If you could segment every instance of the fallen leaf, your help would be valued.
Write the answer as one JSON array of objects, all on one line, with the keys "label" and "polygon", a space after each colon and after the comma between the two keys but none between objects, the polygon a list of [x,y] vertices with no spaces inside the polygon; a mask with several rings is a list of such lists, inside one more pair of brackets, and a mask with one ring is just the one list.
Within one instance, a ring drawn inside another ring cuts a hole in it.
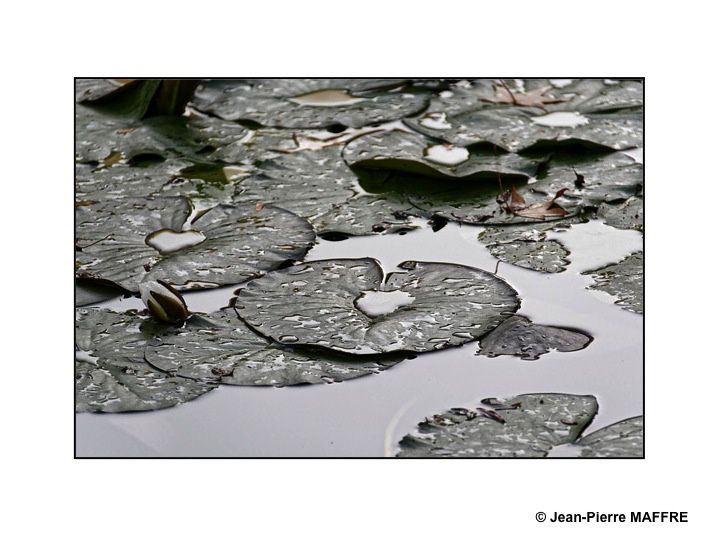
[{"label": "fallen leaf", "polygon": [[535,107],[543,109],[546,104],[553,104],[568,101],[565,99],[561,99],[545,96],[545,93],[553,87],[549,86],[543,87],[527,92],[512,92],[504,81],[500,81],[500,85],[495,85],[495,97],[488,99],[482,99],[482,101],[499,104],[509,104],[518,106]]},{"label": "fallen leaf", "polygon": [[261,201],[260,201],[256,203],[255,208],[256,211],[260,211],[265,207],[265,203]]},{"label": "fallen leaf", "polygon": [[560,190],[548,201],[527,205],[524,198],[513,187],[511,193],[511,198],[510,203],[505,206],[507,210],[518,216],[535,219],[543,219],[551,217],[561,217],[566,216],[569,212],[556,203],[555,201],[567,191],[567,187]]}]

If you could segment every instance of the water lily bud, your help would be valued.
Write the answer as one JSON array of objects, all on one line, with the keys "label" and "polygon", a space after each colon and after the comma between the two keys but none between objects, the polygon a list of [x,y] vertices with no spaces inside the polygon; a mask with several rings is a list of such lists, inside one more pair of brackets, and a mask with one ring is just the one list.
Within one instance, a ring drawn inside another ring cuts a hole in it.
[{"label": "water lily bud", "polygon": [[141,298],[154,318],[162,322],[176,324],[184,321],[190,316],[190,312],[187,307],[181,295],[170,285],[162,280],[155,281],[143,282],[139,286]]}]

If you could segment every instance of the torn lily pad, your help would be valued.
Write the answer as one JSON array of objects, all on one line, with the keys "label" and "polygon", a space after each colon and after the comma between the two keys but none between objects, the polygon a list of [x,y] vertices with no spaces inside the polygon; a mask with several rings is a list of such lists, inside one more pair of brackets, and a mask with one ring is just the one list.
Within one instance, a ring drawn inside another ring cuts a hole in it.
[{"label": "torn lily pad", "polygon": [[375,80],[326,79],[251,79],[247,80],[216,80],[203,83],[196,93],[193,104],[198,109],[227,120],[255,122],[264,126],[290,128],[320,128],[335,125],[357,128],[371,123],[392,121],[416,114],[426,107],[429,96],[428,92],[399,88],[391,92],[387,88],[393,81]]},{"label": "torn lily pad", "polygon": [[598,406],[595,396],[567,394],[526,394],[504,399],[489,398],[481,400],[481,406],[474,408],[454,408],[442,414],[438,414],[420,423],[416,432],[403,436],[397,457],[546,457],[559,450],[574,457],[620,457],[624,458],[643,457],[643,417],[631,418],[599,430],[580,439],[580,435],[597,414]]},{"label": "torn lily pad", "polygon": [[642,314],[644,309],[644,285],[643,281],[644,253],[639,251],[632,254],[617,263],[610,264],[594,270],[583,272],[583,275],[590,275],[596,282],[588,288],[600,290],[617,298],[615,303],[627,310],[637,313]]},{"label": "torn lily pad", "polygon": [[348,165],[355,168],[376,169],[402,172],[441,179],[471,179],[490,178],[494,183],[499,175],[514,175],[527,179],[535,174],[539,162],[500,150],[494,153],[489,148],[475,149],[441,144],[420,134],[410,133],[402,131],[386,131],[362,136],[348,143],[344,149],[343,156]]},{"label": "torn lily pad", "polygon": [[149,363],[167,373],[196,380],[216,381],[222,384],[253,386],[281,386],[338,382],[380,372],[400,362],[402,357],[360,358],[326,351],[306,350],[285,346],[264,338],[251,330],[240,320],[234,310],[230,308],[205,316],[196,315],[189,319],[184,327],[171,330],[154,339],[146,350],[146,358]]},{"label": "torn lily pad", "polygon": [[527,360],[536,360],[543,354],[556,350],[562,352],[571,352],[583,349],[592,341],[591,337],[578,331],[558,327],[534,324],[527,318],[515,315],[502,323],[494,330],[480,340],[478,354],[491,357],[503,355],[512,355]]},{"label": "torn lily pad", "polygon": [[[401,270],[384,276],[380,265],[373,258],[315,261],[276,271],[251,282],[238,293],[236,308],[241,318],[257,331],[280,343],[317,346],[354,354],[376,354],[394,351],[425,352],[463,344],[486,334],[514,313],[520,305],[517,294],[506,282],[483,270],[453,264],[407,261],[398,266]],[[399,292],[404,293],[412,299],[384,312],[368,311],[366,296],[371,295],[374,301]]]},{"label": "torn lily pad", "polygon": [[156,198],[126,198],[76,207],[76,275],[83,278],[113,282],[130,291],[137,291],[141,280],[163,280],[180,289],[211,288],[220,285],[239,283],[303,257],[314,241],[314,232],[307,221],[285,210],[268,205],[259,208],[255,205],[219,205],[204,213],[184,228],[191,211],[190,203],[183,197],[160,197]]},{"label": "torn lily pad", "polygon": [[148,340],[168,329],[134,312],[120,313],[99,309],[78,309],[76,327],[75,390],[76,412],[119,412],[152,410],[170,407],[196,398],[215,388],[215,383],[193,380],[168,374],[154,368],[144,360],[144,353]]},{"label": "torn lily pad", "polygon": [[416,433],[406,435],[399,443],[398,457],[545,457],[552,448],[574,442],[596,415],[598,408],[597,400],[593,396],[564,394],[527,394],[501,399],[490,398],[482,400],[481,406],[474,408],[455,408],[432,417],[419,424]]}]

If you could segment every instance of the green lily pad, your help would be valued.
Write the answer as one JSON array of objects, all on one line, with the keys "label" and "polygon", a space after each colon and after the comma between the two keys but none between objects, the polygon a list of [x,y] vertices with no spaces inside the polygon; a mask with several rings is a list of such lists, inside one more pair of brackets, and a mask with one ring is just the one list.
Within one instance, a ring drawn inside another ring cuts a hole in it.
[{"label": "green lily pad", "polygon": [[453,264],[407,261],[398,266],[402,269],[384,276],[381,267],[373,258],[314,261],[276,271],[251,282],[238,293],[236,308],[242,319],[258,332],[284,344],[317,346],[354,354],[376,354],[394,351],[425,352],[463,344],[486,334],[519,308],[518,295],[506,282],[483,270]]},{"label": "green lily pad", "polygon": [[348,165],[355,168],[378,169],[404,172],[441,179],[461,179],[466,180],[491,178],[494,184],[498,175],[515,175],[527,179],[535,174],[539,162],[515,154],[507,153],[501,150],[495,153],[486,148],[481,153],[474,149],[441,144],[420,134],[410,133],[402,131],[386,131],[379,133],[372,133],[355,139],[346,145],[343,156]]},{"label": "green lily pad", "polygon": [[[557,155],[552,157],[547,170],[532,187],[547,194],[552,194],[563,188],[571,188],[564,196],[568,206],[597,206],[603,203],[617,203],[639,194],[643,186],[643,166],[623,152],[615,152],[604,155]],[[581,185],[576,184],[577,174],[582,175],[583,181]]]},{"label": "green lily pad", "polygon": [[384,194],[373,194],[367,193],[356,196],[341,203],[334,205],[321,214],[316,216],[311,220],[315,229],[319,235],[324,237],[345,236],[359,236],[373,234],[389,234],[405,232],[419,227],[412,219],[422,215],[404,196],[390,193]]},{"label": "green lily pad", "polygon": [[167,408],[196,398],[217,387],[214,383],[193,380],[167,374],[152,367],[144,359],[144,353],[148,340],[168,328],[134,312],[118,313],[100,309],[78,309],[76,327],[75,389],[76,403],[76,412],[112,412],[143,411]]},{"label": "green lily pad", "polygon": [[644,442],[644,417],[639,416],[621,421],[594,432],[584,437],[577,443],[581,448],[581,457],[609,457],[622,458],[643,456]]},{"label": "green lily pad", "polygon": [[632,197],[619,204],[602,203],[598,210],[598,215],[606,224],[619,229],[629,229],[643,231],[644,213],[644,202],[642,198],[636,197]]},{"label": "green lily pad", "polygon": [[149,118],[143,120],[122,118],[102,114],[79,104],[76,113],[76,160],[82,162],[100,162],[114,153],[118,153],[126,160],[132,160],[144,156],[150,156],[160,160],[180,157],[186,159],[202,160],[209,154],[223,147],[246,139],[250,133],[248,129],[236,123],[215,118],[192,117],[173,117],[165,116]]},{"label": "green lily pad", "polygon": [[[241,282],[303,257],[314,241],[314,232],[307,221],[285,210],[268,205],[258,210],[255,205],[218,205],[192,221],[189,229],[183,229],[192,209],[188,201],[181,197],[159,197],[154,199],[144,198],[127,198],[76,207],[76,235],[79,248],[76,252],[76,275],[81,278],[110,281],[130,291],[138,291],[139,281],[163,279],[179,289],[206,288]],[[179,247],[162,248],[160,240],[169,241]]]},{"label": "green lily pad", "polygon": [[572,449],[572,455],[584,457],[643,457],[643,417],[631,418],[599,430],[579,440],[579,436],[597,414],[598,406],[595,396],[567,394],[526,394],[504,399],[489,398],[481,400],[481,406],[476,408],[454,408],[442,414],[438,414],[420,423],[416,432],[403,436],[397,457],[546,457],[554,449],[561,447]]},{"label": "green lily pad", "polygon": [[419,424],[417,433],[406,435],[400,442],[398,457],[545,457],[553,447],[574,442],[596,415],[598,408],[597,400],[592,396],[563,394],[527,394],[503,399],[482,399],[481,406],[473,409],[455,408],[442,414],[435,415]]},{"label": "green lily pad", "polygon": [[340,147],[329,147],[316,150],[290,153],[257,163],[257,173],[243,179],[238,186],[234,199],[239,202],[267,202],[287,209],[309,220],[319,235],[363,235],[404,231],[415,227],[411,222],[412,204],[400,197],[362,194],[355,174],[342,160]]},{"label": "green lily pad", "polygon": [[93,282],[83,282],[75,280],[75,307],[98,303],[123,295],[125,291],[114,286],[104,285]]},{"label": "green lily pad", "polygon": [[584,275],[591,275],[595,282],[590,288],[600,290],[617,298],[615,303],[627,310],[642,314],[644,309],[644,284],[643,279],[644,257],[643,252],[639,251],[630,255],[619,262],[604,266],[594,270],[583,272]]},{"label": "green lily pad", "polygon": [[354,128],[377,122],[385,122],[400,119],[417,113],[426,107],[429,96],[427,92],[401,90],[392,92],[381,88],[389,86],[387,81],[332,79],[259,79],[240,81],[221,80],[205,82],[198,88],[193,103],[197,109],[233,121],[251,121],[265,126],[291,128],[320,128],[339,124]]},{"label": "green lily pad", "polygon": [[570,252],[560,241],[547,238],[547,233],[559,231],[567,228],[572,224],[581,222],[583,218],[579,216],[574,216],[561,221],[556,221],[498,226],[484,226],[477,238],[485,245],[493,256],[503,262],[545,273],[556,273],[564,271],[569,264],[568,256]]},{"label": "green lily pad", "polygon": [[153,340],[145,353],[148,362],[164,372],[197,380],[214,380],[222,384],[256,386],[281,386],[338,382],[380,372],[400,362],[402,357],[361,358],[324,351],[310,351],[281,345],[264,338],[249,329],[238,317],[233,309],[226,309],[206,316],[193,316],[184,327],[167,332]]},{"label": "green lily pad", "polygon": [[535,360],[554,349],[561,352],[573,352],[587,347],[592,340],[590,336],[575,330],[535,324],[525,317],[515,315],[504,321],[494,330],[481,339],[478,354],[493,357],[503,355],[512,355],[527,360]]}]

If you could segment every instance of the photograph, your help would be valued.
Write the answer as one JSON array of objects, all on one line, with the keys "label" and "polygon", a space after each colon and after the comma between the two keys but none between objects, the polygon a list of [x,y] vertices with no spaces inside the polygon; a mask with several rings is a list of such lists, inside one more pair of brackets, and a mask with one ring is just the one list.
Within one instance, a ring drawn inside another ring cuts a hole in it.
[{"label": "photograph", "polygon": [[645,458],[644,181],[645,77],[564,78],[525,76],[516,77],[398,78],[74,78],[74,194],[74,412],[74,458],[314,458],[583,460]]}]

